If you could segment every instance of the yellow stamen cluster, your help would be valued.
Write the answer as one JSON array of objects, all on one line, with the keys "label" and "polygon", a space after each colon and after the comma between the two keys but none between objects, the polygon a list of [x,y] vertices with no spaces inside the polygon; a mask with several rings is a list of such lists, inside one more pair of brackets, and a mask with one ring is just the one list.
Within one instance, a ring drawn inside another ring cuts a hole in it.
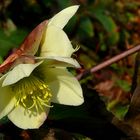
[{"label": "yellow stamen cluster", "polygon": [[13,85],[12,84],[12,88],[13,92],[15,92],[17,100],[16,105],[14,106],[16,106],[20,105],[24,107],[26,111],[31,111],[39,113],[39,112],[44,110],[44,107],[51,107],[50,104],[50,100],[52,96],[51,92],[48,86],[44,81],[37,77],[32,74],[28,77],[24,78],[18,82]]}]

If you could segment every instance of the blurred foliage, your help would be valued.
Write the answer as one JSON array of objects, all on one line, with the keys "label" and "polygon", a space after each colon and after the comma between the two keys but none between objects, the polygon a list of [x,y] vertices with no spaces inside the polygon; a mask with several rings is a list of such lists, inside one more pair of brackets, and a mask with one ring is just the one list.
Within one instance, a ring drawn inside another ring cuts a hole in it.
[{"label": "blurred foliage", "polygon": [[[42,21],[50,18],[59,11],[71,5],[78,4],[80,5],[80,8],[74,17],[70,21],[68,25],[64,29],[67,33],[69,37],[74,45],[79,45],[80,47],[79,51],[73,56],[77,58],[81,64],[82,68],[76,71],[77,74],[81,73],[83,70],[88,69],[101,62],[112,57],[117,54],[127,49],[131,48],[140,43],[140,4],[139,0],[1,0],[0,3],[0,63],[16,48],[21,44],[27,34],[37,25]],[[107,109],[120,119],[123,119],[129,108],[131,96],[132,96],[131,90],[133,73],[134,71],[135,55],[132,55],[110,66],[109,67],[94,74],[89,75],[81,79],[81,84],[86,84],[88,89],[92,89],[92,93],[91,97],[94,96],[95,92],[98,91],[98,94],[104,102]],[[88,102],[86,108],[84,105],[79,107],[75,108],[60,106],[55,106],[54,110],[52,109],[50,116],[52,119],[57,120],[65,119],[73,116],[74,117],[80,119],[84,118],[88,124],[92,123],[94,125],[92,118],[96,113],[92,116],[89,117],[89,112],[85,109],[92,105]],[[101,101],[100,100],[94,104],[96,108]],[[87,90],[84,94],[89,94]],[[90,108],[90,112],[93,109],[95,108]],[[106,109],[104,107],[103,113]],[[94,103],[94,100],[90,101]]]}]

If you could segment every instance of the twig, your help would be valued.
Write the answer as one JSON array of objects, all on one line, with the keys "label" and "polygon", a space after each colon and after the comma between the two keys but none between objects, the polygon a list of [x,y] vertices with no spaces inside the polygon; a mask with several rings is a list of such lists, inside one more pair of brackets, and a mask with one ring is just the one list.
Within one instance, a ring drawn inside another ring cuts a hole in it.
[{"label": "twig", "polygon": [[78,75],[77,76],[78,81],[79,80],[84,76],[87,74],[96,72],[112,64],[113,63],[114,63],[132,54],[140,50],[140,45],[137,46],[127,50],[126,51],[119,54],[111,58],[110,59],[103,62],[95,66],[90,69],[84,71]]}]

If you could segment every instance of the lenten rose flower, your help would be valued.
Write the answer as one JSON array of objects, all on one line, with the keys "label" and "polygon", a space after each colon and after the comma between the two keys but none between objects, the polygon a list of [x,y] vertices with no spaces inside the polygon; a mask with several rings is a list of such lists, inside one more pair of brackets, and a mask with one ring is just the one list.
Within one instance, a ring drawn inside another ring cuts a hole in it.
[{"label": "lenten rose flower", "polygon": [[38,27],[34,29],[17,51],[9,56],[0,67],[0,70],[3,74],[0,79],[0,119],[6,116],[17,126],[23,129],[39,128],[43,123],[47,117],[50,109],[53,109],[51,102],[68,105],[79,105],[83,103],[83,99],[82,90],[80,85],[76,78],[67,70],[67,67],[80,67],[77,61],[70,56],[76,51],[72,46],[67,36],[63,30],[63,28],[67,23],[71,17],[75,14],[79,6],[72,6],[63,10],[47,21],[42,22]]}]

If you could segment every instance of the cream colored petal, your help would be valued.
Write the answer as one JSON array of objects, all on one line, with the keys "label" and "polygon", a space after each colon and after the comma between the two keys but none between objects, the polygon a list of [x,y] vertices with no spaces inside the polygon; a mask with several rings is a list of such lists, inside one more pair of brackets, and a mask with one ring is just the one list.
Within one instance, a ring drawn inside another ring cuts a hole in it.
[{"label": "cream colored petal", "polygon": [[8,114],[8,116],[9,120],[10,120],[18,127],[24,129],[30,129],[39,128],[43,123],[46,120],[47,116],[47,115],[49,111],[49,108],[46,112],[42,112],[39,114],[31,114],[30,110],[29,112],[25,111],[25,109],[21,106],[17,106],[12,112]]},{"label": "cream colored petal", "polygon": [[15,93],[13,93],[10,87],[11,86],[3,87],[2,86],[3,79],[1,77],[0,84],[0,119],[7,115],[14,107],[16,102],[15,95]]},{"label": "cream colored petal", "polygon": [[51,19],[50,20],[48,24],[48,26],[51,25],[53,25],[62,29],[67,23],[74,14],[75,14],[79,7],[79,5],[74,5],[76,6],[71,6],[67,8],[65,8],[65,9],[61,11],[57,14]]},{"label": "cream colored petal", "polygon": [[44,61],[43,65],[45,63],[46,66],[49,67],[73,67],[80,68],[80,66],[78,62],[74,59],[69,57],[64,57],[54,56],[50,57],[52,56],[48,57],[37,57],[34,59],[39,60],[44,60]]},{"label": "cream colored petal", "polygon": [[40,65],[43,61],[42,61],[40,62],[39,62],[35,64],[20,64],[16,66],[9,72],[8,73],[2,84],[3,87],[9,85],[13,84],[17,82],[22,79],[22,78],[27,77],[31,74],[34,69]]},{"label": "cream colored petal", "polygon": [[70,73],[65,69],[59,68],[48,68],[46,71],[46,81],[49,85],[51,90],[52,90],[53,97],[52,102],[68,105],[79,105],[83,103],[84,101],[82,93],[82,90],[80,85],[76,78]]},{"label": "cream colored petal", "polygon": [[72,46],[70,41],[64,31],[59,28],[58,28],[54,26],[49,26],[46,31],[46,35],[44,35],[44,40],[42,44],[40,56],[42,57],[55,56],[70,57],[73,52],[75,51]]}]

